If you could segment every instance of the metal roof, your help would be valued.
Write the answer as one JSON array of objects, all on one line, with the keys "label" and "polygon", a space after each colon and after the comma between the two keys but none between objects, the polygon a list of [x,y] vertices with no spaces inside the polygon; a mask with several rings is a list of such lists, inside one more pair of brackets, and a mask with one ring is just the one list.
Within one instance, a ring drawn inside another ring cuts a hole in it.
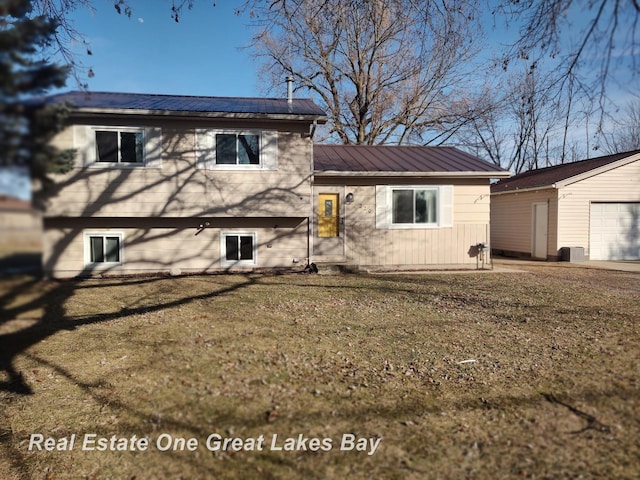
[{"label": "metal roof", "polygon": [[47,104],[68,102],[77,109],[123,110],[153,112],[217,113],[299,116],[305,116],[326,118],[326,113],[310,99],[302,98],[294,98],[290,105],[286,98],[217,97],[123,93],[76,91],[49,96],[39,100]]},{"label": "metal roof", "polygon": [[401,146],[391,146],[341,145],[315,144],[314,149],[314,170],[320,175],[332,172],[343,174],[350,172],[354,174],[371,175],[434,175],[438,174],[447,175],[478,175],[496,177],[503,177],[511,174],[494,165],[453,147]]},{"label": "metal roof", "polygon": [[551,187],[555,184],[598,168],[603,167],[636,154],[640,153],[640,149],[632,152],[614,154],[575,162],[552,166],[528,171],[500,181],[491,186],[491,193],[497,193],[525,189],[533,189],[538,188]]}]

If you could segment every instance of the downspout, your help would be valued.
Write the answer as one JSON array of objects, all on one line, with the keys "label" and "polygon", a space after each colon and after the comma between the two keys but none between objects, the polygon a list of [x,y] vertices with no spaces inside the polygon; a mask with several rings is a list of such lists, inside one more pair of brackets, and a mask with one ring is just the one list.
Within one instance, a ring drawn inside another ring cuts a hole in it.
[{"label": "downspout", "polygon": [[313,162],[314,148],[313,139],[311,136],[310,143],[311,141],[310,150],[311,161],[310,168],[310,175],[309,179],[310,187],[310,207],[309,205],[311,216],[307,216],[307,263],[310,267],[313,262],[311,261],[313,241],[312,235],[313,231],[312,219],[315,218],[314,213],[314,197],[315,193],[314,184],[315,177],[314,176],[314,160]]},{"label": "downspout", "polygon": [[307,265],[308,267],[311,263],[311,217],[307,217]]}]

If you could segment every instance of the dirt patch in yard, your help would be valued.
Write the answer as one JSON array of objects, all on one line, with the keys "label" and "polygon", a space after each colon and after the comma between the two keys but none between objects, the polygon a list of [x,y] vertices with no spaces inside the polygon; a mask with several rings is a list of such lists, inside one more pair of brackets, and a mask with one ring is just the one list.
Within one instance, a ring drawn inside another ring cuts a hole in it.
[{"label": "dirt patch in yard", "polygon": [[6,479],[41,478],[515,478],[637,478],[640,461],[640,399],[639,362],[640,274],[541,265],[526,267],[527,273],[396,275],[234,275],[43,282],[25,276],[1,280],[3,316],[0,326],[0,477]]}]

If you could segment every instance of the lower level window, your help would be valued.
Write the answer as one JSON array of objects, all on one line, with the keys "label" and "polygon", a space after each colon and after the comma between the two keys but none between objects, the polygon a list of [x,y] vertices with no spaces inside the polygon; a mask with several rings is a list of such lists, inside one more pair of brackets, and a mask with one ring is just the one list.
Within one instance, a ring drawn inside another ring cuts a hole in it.
[{"label": "lower level window", "polygon": [[118,264],[122,262],[122,234],[100,233],[85,233],[85,263],[90,264]]},{"label": "lower level window", "polygon": [[255,246],[256,246],[254,233],[222,233],[223,264],[227,265],[244,264],[256,264]]}]

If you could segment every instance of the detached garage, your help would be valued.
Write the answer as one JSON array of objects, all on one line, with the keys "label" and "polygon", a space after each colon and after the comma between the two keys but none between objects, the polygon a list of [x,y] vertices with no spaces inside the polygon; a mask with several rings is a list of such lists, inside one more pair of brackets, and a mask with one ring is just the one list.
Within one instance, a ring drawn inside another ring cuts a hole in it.
[{"label": "detached garage", "polygon": [[549,260],[577,260],[582,258],[594,260],[640,260],[640,150],[529,171],[498,182],[491,187],[491,246],[494,254]]}]

